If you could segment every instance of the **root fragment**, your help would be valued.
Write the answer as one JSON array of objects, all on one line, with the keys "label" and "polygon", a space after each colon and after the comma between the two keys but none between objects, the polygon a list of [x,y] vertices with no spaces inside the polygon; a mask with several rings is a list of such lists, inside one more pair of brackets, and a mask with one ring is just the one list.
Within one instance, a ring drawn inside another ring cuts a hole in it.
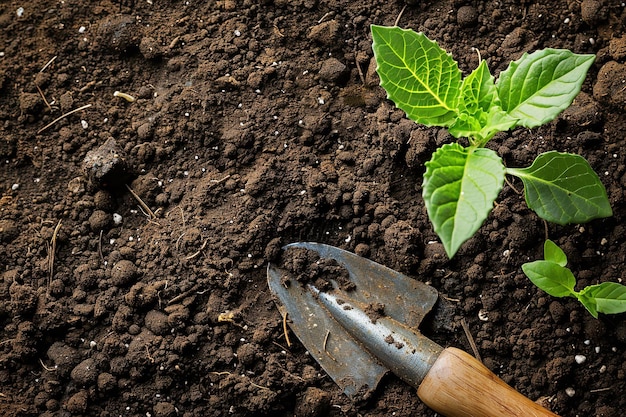
[{"label": "root fragment", "polygon": [[291,342],[289,338],[287,324],[287,318],[288,314],[286,313],[283,317],[283,330],[285,338],[288,347],[289,349],[292,345]]}]

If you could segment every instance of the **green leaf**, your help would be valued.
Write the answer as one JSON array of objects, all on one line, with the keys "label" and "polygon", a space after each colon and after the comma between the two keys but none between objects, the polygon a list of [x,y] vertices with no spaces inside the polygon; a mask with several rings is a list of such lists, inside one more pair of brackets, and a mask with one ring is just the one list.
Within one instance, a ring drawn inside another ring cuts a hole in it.
[{"label": "green leaf", "polygon": [[389,99],[393,101],[397,107],[405,111],[409,118],[419,123],[430,126],[449,126],[457,119],[457,102],[461,80],[461,72],[452,57],[422,33],[406,30],[396,27],[387,27],[371,25],[373,42],[372,46],[382,87],[386,90]]},{"label": "green leaf", "polygon": [[462,81],[460,92],[460,96],[458,108],[459,113],[464,113],[472,115],[481,110],[487,113],[494,105],[498,105],[498,98],[493,76],[490,73],[486,61],[483,60],[475,70]]},{"label": "green leaf", "polygon": [[512,118],[500,108],[496,106],[487,113],[482,110],[478,110],[474,115],[460,114],[456,122],[449,128],[449,132],[455,137],[468,137],[476,140],[475,144],[478,146],[484,146],[496,133],[508,130],[516,125],[517,119]]},{"label": "green leaf", "polygon": [[576,297],[579,301],[588,311],[593,317],[597,319],[598,317],[598,311],[596,303],[594,298],[583,294],[584,290],[582,292],[575,295]]},{"label": "green leaf", "polygon": [[489,71],[486,61],[481,61],[478,67],[462,81],[458,105],[458,120],[448,129],[454,137],[471,137],[478,141],[477,145],[482,146],[498,132],[507,130],[515,125],[517,121],[501,109],[493,77]]},{"label": "green leaf", "polygon": [[529,54],[525,53],[519,60],[512,62],[506,70],[501,73],[496,84],[502,108],[512,117],[519,119],[517,125],[530,128],[542,125],[552,120],[562,111],[568,107],[579,92],[588,70],[594,61],[596,55],[585,55],[575,54],[568,50],[552,49],[545,49]]},{"label": "green leaf", "polygon": [[626,286],[613,282],[606,282],[596,285],[588,286],[580,292],[580,295],[588,297],[594,300],[597,312],[607,314],[616,314],[626,312]]},{"label": "green leaf", "polygon": [[522,269],[526,276],[538,287],[550,295],[556,297],[575,296],[574,286],[576,285],[576,279],[570,270],[556,263],[545,260],[541,260],[523,264]]},{"label": "green leaf", "polygon": [[565,266],[567,262],[565,253],[555,244],[547,239],[544,245],[544,256],[546,260],[541,260],[523,264],[521,269],[535,285],[550,295],[557,297],[564,297],[568,296],[577,298],[581,304],[585,307],[594,318],[598,318],[598,313],[615,314],[626,312],[626,286],[613,282],[609,282],[588,286],[579,292],[575,291],[576,280],[572,272]]},{"label": "green leaf", "polygon": [[604,187],[599,178],[586,160],[578,155],[551,151],[539,155],[530,167],[522,169],[507,168],[507,173],[521,178],[524,184],[526,202],[541,218],[557,224],[584,223],[596,218],[608,217],[612,215],[612,210]]},{"label": "green leaf", "polygon": [[461,245],[475,233],[487,217],[500,190],[504,181],[504,167],[500,158],[494,151],[484,148],[464,148],[458,144],[454,143],[445,145],[437,150],[426,164],[426,171],[424,175],[423,194],[428,214],[435,231],[439,236],[449,257],[453,257]]},{"label": "green leaf", "polygon": [[555,263],[563,267],[565,267],[567,263],[567,259],[566,255],[561,248],[557,246],[554,242],[548,239],[544,244],[544,258],[546,261],[550,261]]}]

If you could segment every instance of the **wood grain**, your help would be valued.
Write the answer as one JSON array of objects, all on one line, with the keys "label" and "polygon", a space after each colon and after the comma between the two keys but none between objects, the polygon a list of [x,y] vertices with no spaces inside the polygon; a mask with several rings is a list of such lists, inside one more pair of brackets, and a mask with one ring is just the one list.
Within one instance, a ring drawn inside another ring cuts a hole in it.
[{"label": "wood grain", "polygon": [[537,404],[513,389],[472,356],[456,348],[447,348],[441,354],[423,381],[418,389],[418,395],[423,402],[431,408],[447,417],[558,417],[557,415]]}]

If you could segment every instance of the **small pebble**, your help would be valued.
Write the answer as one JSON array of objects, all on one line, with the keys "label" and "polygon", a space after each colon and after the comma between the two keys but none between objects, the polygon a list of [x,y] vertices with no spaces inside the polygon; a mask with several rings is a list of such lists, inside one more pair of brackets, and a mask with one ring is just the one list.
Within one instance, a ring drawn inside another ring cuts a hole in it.
[{"label": "small pebble", "polygon": [[565,393],[570,397],[572,397],[574,396],[576,392],[574,388],[569,387],[565,389]]},{"label": "small pebble", "polygon": [[138,271],[135,265],[131,261],[127,260],[122,260],[117,263],[113,266],[111,273],[111,281],[113,285],[121,286],[126,285],[133,281],[138,275]]},{"label": "small pebble", "polygon": [[457,22],[459,26],[467,28],[472,27],[477,25],[478,21],[478,10],[471,6],[461,6],[457,12]]},{"label": "small pebble", "polygon": [[587,359],[586,356],[582,355],[576,355],[575,358],[576,363],[579,364],[583,364],[586,360]]},{"label": "small pebble", "polygon": [[86,390],[82,390],[71,396],[65,405],[65,407],[70,413],[75,414],[82,415],[87,411],[88,403],[88,394]]},{"label": "small pebble", "polygon": [[323,62],[319,74],[320,78],[326,81],[333,82],[339,82],[344,79],[348,72],[347,66],[335,58],[329,58]]},{"label": "small pebble", "polygon": [[131,167],[130,159],[126,155],[124,151],[113,138],[109,138],[104,144],[97,148],[88,151],[83,161],[83,169],[90,183],[102,186],[111,186],[115,185],[119,186],[127,181],[130,175]]},{"label": "small pebble", "polygon": [[88,358],[78,364],[71,372],[71,378],[76,384],[85,386],[89,385],[95,382],[98,374],[95,360],[92,358]]},{"label": "small pebble", "polygon": [[89,218],[89,223],[92,231],[97,232],[101,230],[107,230],[110,226],[111,219],[110,215],[105,212],[101,210],[95,210]]},{"label": "small pebble", "polygon": [[580,5],[581,13],[582,20],[587,24],[592,25],[602,19],[602,15],[601,11],[602,7],[602,3],[597,0],[583,0]]}]

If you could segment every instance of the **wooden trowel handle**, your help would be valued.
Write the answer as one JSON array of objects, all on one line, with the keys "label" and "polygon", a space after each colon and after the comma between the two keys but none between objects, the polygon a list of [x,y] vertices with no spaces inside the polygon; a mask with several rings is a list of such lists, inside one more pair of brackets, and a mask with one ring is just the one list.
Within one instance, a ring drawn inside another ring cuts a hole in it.
[{"label": "wooden trowel handle", "polygon": [[441,414],[448,417],[559,417],[513,389],[472,356],[461,350],[454,348],[446,348],[438,358],[418,388],[418,395],[423,402],[431,408]]}]

